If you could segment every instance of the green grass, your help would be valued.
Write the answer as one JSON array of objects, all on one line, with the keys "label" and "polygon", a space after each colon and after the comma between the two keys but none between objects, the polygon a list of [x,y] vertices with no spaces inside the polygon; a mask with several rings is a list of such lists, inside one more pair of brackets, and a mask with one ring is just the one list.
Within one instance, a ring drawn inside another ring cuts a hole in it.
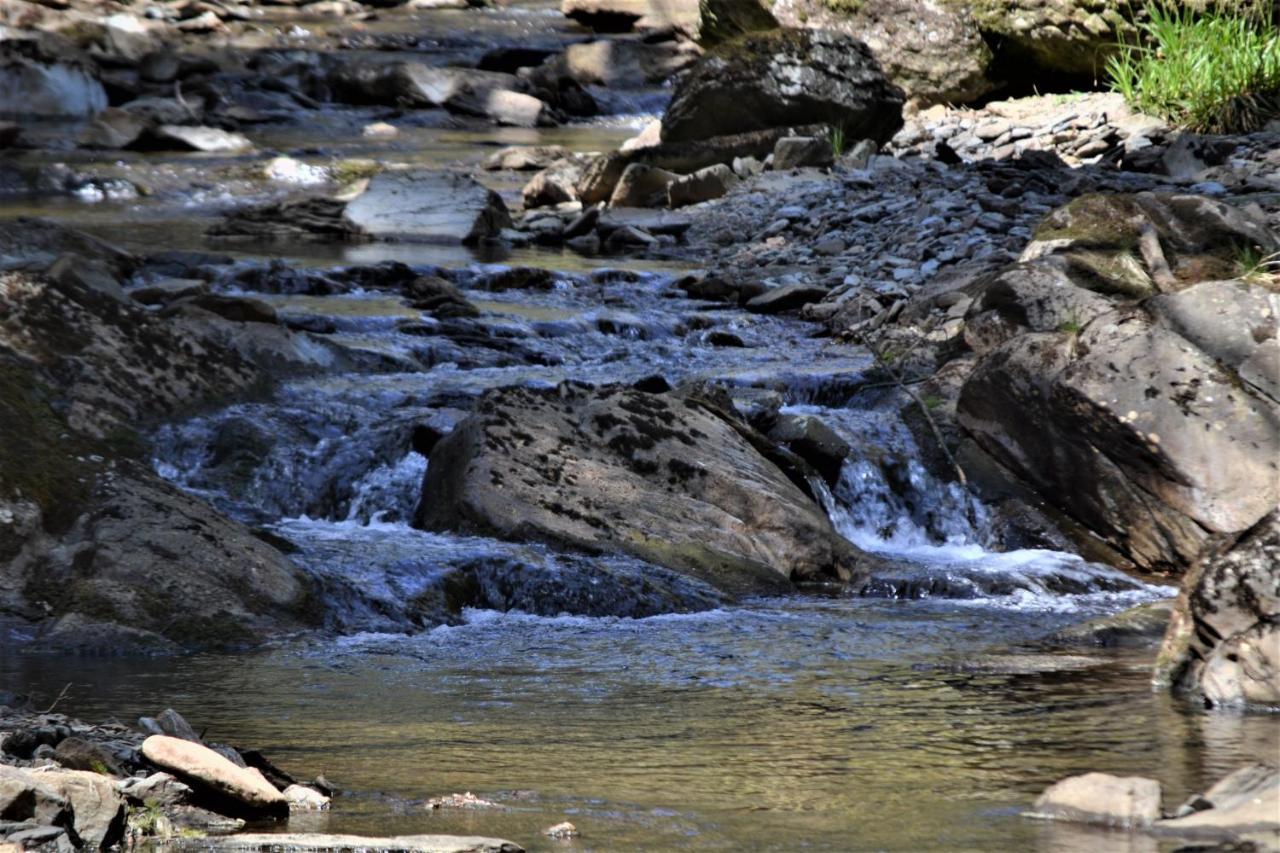
[{"label": "green grass", "polygon": [[1269,285],[1280,285],[1280,252],[1265,256],[1257,247],[1243,246],[1238,249],[1236,260],[1237,272],[1239,279],[1252,284]]},{"label": "green grass", "polygon": [[833,125],[828,127],[828,138],[833,152],[833,156],[837,159],[843,155],[846,147],[846,140],[844,126],[837,125]]},{"label": "green grass", "polygon": [[1237,133],[1255,131],[1276,115],[1280,104],[1280,30],[1275,23],[1274,0],[1260,0],[1251,12],[1238,13],[1210,12],[1198,14],[1171,0],[1147,3],[1138,43],[1122,43],[1106,65],[1111,85],[1133,108],[1162,118],[1179,127],[1203,133]]}]

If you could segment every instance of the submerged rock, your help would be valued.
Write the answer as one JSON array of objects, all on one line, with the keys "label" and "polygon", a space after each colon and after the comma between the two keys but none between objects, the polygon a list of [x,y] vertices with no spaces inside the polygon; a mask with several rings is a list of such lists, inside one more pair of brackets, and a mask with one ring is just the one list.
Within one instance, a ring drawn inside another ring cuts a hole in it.
[{"label": "submerged rock", "polygon": [[346,205],[342,215],[343,222],[354,232],[375,239],[414,242],[468,244],[490,239],[512,224],[505,205],[497,194],[464,175],[432,170],[382,172],[372,178],[364,192]]},{"label": "submerged rock", "polygon": [[903,92],[887,80],[874,56],[863,42],[839,33],[804,30],[749,35],[708,54],[680,78],[663,120],[661,135],[664,142],[681,142],[764,129],[819,124],[841,127],[849,139],[870,138],[883,145],[902,127]]},{"label": "submerged rock", "polygon": [[188,840],[176,839],[168,845],[177,850],[217,850],[232,853],[342,853],[355,850],[377,853],[523,853],[524,848],[512,842],[500,839],[469,836],[426,835],[375,837],[344,835],[289,833],[256,834],[245,833]]},{"label": "submerged rock", "polygon": [[753,432],[694,395],[648,393],[621,389],[596,390],[570,383],[549,391],[510,387],[484,396],[473,414],[434,448],[414,524],[425,529],[473,531],[515,540],[542,540],[591,551],[616,550],[688,574],[734,595],[786,590],[791,579],[852,578],[862,573],[861,554],[835,532],[822,510],[752,443]]}]

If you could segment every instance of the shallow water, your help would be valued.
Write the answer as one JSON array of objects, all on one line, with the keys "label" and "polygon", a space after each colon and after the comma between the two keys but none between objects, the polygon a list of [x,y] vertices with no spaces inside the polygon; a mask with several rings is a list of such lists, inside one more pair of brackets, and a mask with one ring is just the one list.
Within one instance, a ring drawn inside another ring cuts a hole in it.
[{"label": "shallow water", "polygon": [[[809,325],[688,301],[672,288],[672,264],[626,262],[637,276],[602,272],[618,262],[535,248],[501,254],[435,246],[209,243],[202,234],[223,210],[282,192],[251,174],[265,158],[126,155],[108,162],[72,152],[22,156],[25,165],[63,161],[99,183],[123,176],[152,188],[141,198],[9,197],[0,216],[48,215],[136,250],[201,249],[228,253],[240,262],[214,285],[235,292],[234,273],[269,258],[311,268],[385,261],[467,269],[458,276],[484,314],[476,327],[516,346],[502,351],[458,345],[424,321],[411,335],[399,327],[415,313],[384,292],[318,297],[263,294],[290,323],[328,322],[328,340],[385,359],[381,369],[284,381],[270,402],[245,404],[164,428],[155,437],[156,470],[236,516],[293,541],[298,562],[328,590],[332,636],[289,642],[252,654],[140,660],[34,657],[0,644],[0,686],[48,702],[70,684],[59,709],[91,720],[179,709],[212,739],[258,748],[302,778],[322,773],[346,791],[329,814],[294,818],[290,828],[378,834],[452,832],[507,836],[534,850],[664,850],[701,849],[1147,851],[1174,847],[1116,834],[1043,824],[1018,816],[1043,787],[1069,773],[1098,770],[1155,776],[1165,784],[1167,808],[1245,761],[1280,750],[1280,728],[1272,718],[1202,713],[1149,687],[1150,652],[1064,651],[1042,641],[1061,627],[1172,593],[1067,555],[1043,551],[993,552],[982,508],[925,470],[910,434],[894,413],[853,395],[871,361],[865,353],[812,338]],[[837,529],[860,547],[901,561],[902,576],[867,594],[917,596],[906,599],[805,595],[639,620],[469,610],[454,624],[422,629],[404,603],[451,566],[474,560],[521,560],[556,578],[595,563],[617,573],[654,571],[634,560],[560,555],[544,547],[414,531],[407,526],[428,460],[409,448],[415,423],[448,430],[484,390],[513,383],[630,382],[658,372],[670,380],[710,378],[727,385],[745,406],[776,393],[790,414],[819,416],[855,448],[836,484],[818,489]],[[429,116],[394,140],[370,142],[358,131],[378,110],[332,110],[313,123],[249,129],[259,146],[323,166],[351,156],[471,169],[498,144],[559,143],[581,151],[613,147],[641,124],[662,93],[649,90],[617,99],[623,114],[568,128],[538,131],[456,127]],[[388,13],[374,34],[414,27],[446,36],[418,47],[435,62],[464,61],[491,44],[556,43],[574,36],[549,0],[489,12]],[[490,292],[494,260],[563,272],[549,292]],[[423,799],[466,790],[493,801],[492,809],[429,811]],[[568,818],[584,835],[571,845],[544,839],[540,830]],[[510,199],[526,176],[480,175]],[[227,471],[215,448],[257,448]],[[735,333],[744,348],[711,347],[711,330]]]}]

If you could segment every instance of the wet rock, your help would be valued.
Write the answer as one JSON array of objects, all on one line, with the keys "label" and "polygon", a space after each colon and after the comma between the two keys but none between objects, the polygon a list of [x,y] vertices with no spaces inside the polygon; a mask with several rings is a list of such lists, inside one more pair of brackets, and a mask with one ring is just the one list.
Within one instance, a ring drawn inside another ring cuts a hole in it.
[{"label": "wet rock", "polygon": [[1151,829],[1159,835],[1191,839],[1259,841],[1263,850],[1280,842],[1280,772],[1273,765],[1255,764],[1239,769],[1214,784],[1200,799],[1201,808],[1191,813],[1156,822]]},{"label": "wet rock", "polygon": [[64,288],[105,297],[118,302],[127,302],[127,297],[109,262],[98,259],[87,259],[72,252],[61,256],[47,269],[45,274]]},{"label": "wet rock", "polygon": [[830,292],[825,288],[818,285],[789,284],[772,288],[751,298],[745,303],[745,307],[754,313],[773,314],[800,309],[807,304],[819,302]]},{"label": "wet rock", "polygon": [[366,125],[362,129],[362,136],[369,138],[392,138],[398,135],[399,131],[394,125],[384,122],[374,122]]},{"label": "wet rock", "polygon": [[625,252],[633,249],[646,248],[657,245],[658,239],[643,229],[629,225],[625,225],[612,230],[604,241],[603,248],[609,252]]},{"label": "wet rock", "polygon": [[210,849],[235,853],[338,853],[351,850],[369,851],[373,853],[523,853],[524,848],[510,841],[483,837],[432,835],[373,837],[342,835],[283,833],[259,834],[245,833],[234,835],[202,838],[197,841],[174,840],[171,844],[175,849]]},{"label": "wet rock", "polygon": [[253,147],[249,139],[241,134],[227,131],[212,127],[192,125],[176,125],[162,124],[147,132],[145,146],[151,146],[211,153],[226,153],[247,151]]},{"label": "wet rock", "polygon": [[429,312],[437,318],[479,317],[480,312],[462,293],[456,285],[438,276],[421,276],[406,286],[404,292],[407,300],[412,307]]},{"label": "wet rock", "polygon": [[580,833],[574,824],[566,821],[552,826],[544,830],[542,834],[555,839],[568,839],[580,837]]},{"label": "wet rock", "polygon": [[995,56],[964,4],[925,0],[862,0],[856,3],[830,3],[823,0],[784,0],[773,5],[773,14],[786,26],[839,31],[862,40],[875,53],[890,79],[904,90],[908,97],[922,105],[969,102],[993,90],[997,85],[988,72]]},{"label": "wet rock", "polygon": [[229,799],[255,813],[277,815],[288,812],[288,800],[280,791],[266,781],[259,772],[237,766],[209,748],[199,744],[165,735],[152,735],[143,742],[141,750],[144,757],[159,768],[173,773],[195,787]]},{"label": "wet rock", "polygon": [[288,802],[290,811],[324,811],[330,809],[330,798],[312,788],[301,785],[295,784],[287,787],[283,790],[283,794]]},{"label": "wet rock", "polygon": [[1147,647],[1159,644],[1168,627],[1173,609],[1172,601],[1157,601],[1128,609],[1117,614],[1096,619],[1058,631],[1049,638],[1051,642],[1066,645],[1087,645],[1107,648],[1124,647]]},{"label": "wet rock", "polygon": [[510,146],[497,151],[485,160],[483,167],[487,170],[535,171],[543,169],[570,154],[563,146],[555,145],[545,146]]},{"label": "wet rock", "polygon": [[154,83],[170,83],[179,77],[182,66],[181,60],[178,54],[168,50],[154,50],[141,57],[138,62],[138,74],[144,80]]},{"label": "wet rock", "polygon": [[559,117],[549,104],[521,91],[521,83],[514,75],[463,68],[435,67],[413,62],[398,62],[380,65],[349,63],[338,68],[328,78],[328,85],[335,98],[348,103],[443,108],[458,114],[490,119],[496,123],[527,127],[548,126],[559,123]]},{"label": "wet rock", "polygon": [[673,181],[667,188],[667,206],[674,208],[716,199],[723,196],[738,183],[738,178],[729,166],[722,164],[715,164]]},{"label": "wet rock", "polygon": [[1177,687],[1213,706],[1280,706],[1280,629],[1280,595],[1275,568],[1280,555],[1280,513],[1274,512],[1237,540],[1220,544],[1204,556],[1186,575],[1156,666],[1156,681]]},{"label": "wet rock", "polygon": [[650,234],[669,235],[677,238],[688,230],[692,223],[690,219],[682,215],[665,211],[630,208],[610,208],[601,213],[598,222],[599,232],[610,237],[614,231],[624,228],[632,228],[642,230]]},{"label": "wet rock", "polygon": [[133,145],[144,133],[150,125],[149,121],[144,117],[120,108],[108,108],[97,114],[81,133],[78,144],[82,147],[93,149],[122,149]]},{"label": "wet rock", "polygon": [[74,59],[74,51],[38,40],[13,38],[0,42],[0,115],[53,118],[90,116],[106,108],[108,104],[107,95],[90,62]]},{"label": "wet rock", "polygon": [[711,52],[681,77],[663,119],[662,134],[663,142],[680,142],[771,128],[819,124],[843,127],[847,136],[887,142],[902,125],[903,92],[888,81],[869,49],[858,40],[834,32],[805,30],[748,35],[729,50]]},{"label": "wet rock", "polygon": [[834,153],[829,140],[817,137],[786,137],[778,141],[774,149],[772,166],[777,172],[793,168],[810,167],[826,168],[834,163]]},{"label": "wet rock", "polygon": [[344,223],[355,232],[375,239],[420,242],[468,244],[494,237],[502,228],[511,226],[510,218],[500,197],[467,176],[431,170],[384,172],[371,179],[366,190],[346,205],[342,215]]},{"label": "wet rock", "polygon": [[665,200],[667,189],[679,176],[666,170],[640,163],[636,163],[627,167],[620,178],[609,200],[609,205],[615,207],[651,207],[658,206]]},{"label": "wet rock", "polygon": [[661,120],[655,120],[645,125],[644,129],[637,135],[626,140],[619,147],[619,152],[626,152],[646,148],[650,148],[661,144]]},{"label": "wet rock", "polygon": [[1127,828],[1147,827],[1161,817],[1161,787],[1158,781],[1140,777],[1118,777],[1103,773],[1090,773],[1067,778],[1053,785],[1037,798],[1031,815],[1043,818],[1094,823]]},{"label": "wet rock", "polygon": [[196,743],[202,742],[199,736],[182,715],[172,709],[166,709],[154,718],[148,717],[139,718],[138,725],[141,730],[153,734],[162,734]]},{"label": "wet rock", "polygon": [[784,415],[779,416],[768,433],[770,439],[789,448],[812,466],[829,484],[833,484],[839,479],[841,469],[851,450],[848,444],[818,418],[811,416]]},{"label": "wet rock", "polygon": [[435,448],[414,524],[425,529],[477,531],[504,538],[547,540],[590,551],[615,550],[679,571],[735,594],[786,588],[789,578],[852,577],[861,572],[859,554],[833,531],[827,516],[743,435],[756,435],[743,424],[723,418],[696,397],[646,394],[635,390],[595,390],[569,384],[547,391],[513,388],[491,393],[480,400],[476,412]]},{"label": "wet rock", "polygon": [[583,85],[638,88],[645,85],[660,84],[697,60],[698,53],[670,42],[656,43],[620,40],[600,40],[568,45],[563,52],[548,63],[549,69],[556,74],[566,76]]},{"label": "wet rock", "polygon": [[0,269],[44,269],[65,255],[72,255],[104,263],[114,276],[123,277],[132,273],[138,262],[133,255],[100,239],[47,219],[28,217],[21,217],[0,224]]}]

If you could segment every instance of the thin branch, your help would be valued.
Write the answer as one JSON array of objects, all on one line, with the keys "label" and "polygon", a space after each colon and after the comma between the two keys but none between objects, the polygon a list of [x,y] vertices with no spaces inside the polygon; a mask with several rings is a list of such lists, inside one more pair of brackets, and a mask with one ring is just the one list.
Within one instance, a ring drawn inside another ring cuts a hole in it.
[{"label": "thin branch", "polygon": [[42,713],[47,714],[51,713],[56,707],[66,696],[73,683],[67,683],[51,705]]}]

